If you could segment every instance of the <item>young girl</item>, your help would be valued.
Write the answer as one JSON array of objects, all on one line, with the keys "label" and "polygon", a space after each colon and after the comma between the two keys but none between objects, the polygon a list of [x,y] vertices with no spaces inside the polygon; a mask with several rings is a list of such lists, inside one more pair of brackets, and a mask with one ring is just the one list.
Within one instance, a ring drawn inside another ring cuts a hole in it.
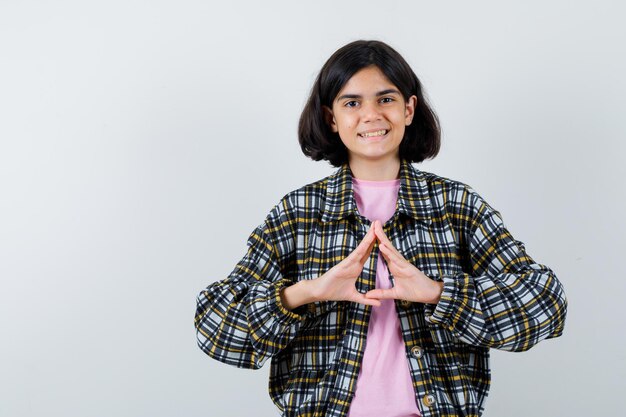
[{"label": "young girl", "polygon": [[270,396],[284,416],[406,417],[411,416],[480,416],[483,410],[490,383],[489,348],[523,352],[544,339],[561,336],[568,305],[561,284],[549,267],[535,262],[505,228],[500,214],[467,184],[416,169],[412,164],[436,156],[440,145],[439,122],[423,96],[421,84],[407,62],[392,48],[379,41],[355,41],[337,50],[322,67],[300,119],[299,140],[304,154],[315,160],[325,159],[339,169],[331,175],[286,194],[248,238],[248,251],[226,279],[211,284],[198,295],[195,322],[199,347],[212,358],[243,368],[259,368],[271,358]]}]

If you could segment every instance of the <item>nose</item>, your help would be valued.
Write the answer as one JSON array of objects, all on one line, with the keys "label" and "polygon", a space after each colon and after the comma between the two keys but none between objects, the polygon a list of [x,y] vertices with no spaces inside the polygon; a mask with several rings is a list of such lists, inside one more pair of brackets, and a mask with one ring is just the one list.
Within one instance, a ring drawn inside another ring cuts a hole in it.
[{"label": "nose", "polygon": [[364,122],[371,121],[375,121],[380,119],[381,115],[380,110],[376,101],[372,101],[368,100],[363,102],[361,108],[361,117]]}]

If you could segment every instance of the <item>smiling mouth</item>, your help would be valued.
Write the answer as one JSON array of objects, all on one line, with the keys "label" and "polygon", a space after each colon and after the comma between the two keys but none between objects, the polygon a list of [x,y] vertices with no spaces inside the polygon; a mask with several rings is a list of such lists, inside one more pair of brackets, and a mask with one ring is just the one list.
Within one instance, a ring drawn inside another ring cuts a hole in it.
[{"label": "smiling mouth", "polygon": [[365,138],[375,137],[379,137],[383,136],[387,134],[389,130],[385,129],[381,129],[381,130],[369,132],[362,133],[358,133],[358,136]]}]

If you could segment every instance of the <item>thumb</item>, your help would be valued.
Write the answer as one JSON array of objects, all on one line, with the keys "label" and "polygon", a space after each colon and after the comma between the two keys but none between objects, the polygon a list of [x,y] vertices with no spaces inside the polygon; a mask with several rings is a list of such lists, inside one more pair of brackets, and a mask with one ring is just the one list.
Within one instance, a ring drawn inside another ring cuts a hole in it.
[{"label": "thumb", "polygon": [[381,301],[377,299],[373,298],[367,298],[365,294],[359,293],[358,294],[355,301],[362,304],[367,305],[379,307],[381,306]]},{"label": "thumb", "polygon": [[391,289],[375,289],[368,291],[365,295],[366,298],[383,299],[395,299],[396,297],[394,291],[392,287]]}]

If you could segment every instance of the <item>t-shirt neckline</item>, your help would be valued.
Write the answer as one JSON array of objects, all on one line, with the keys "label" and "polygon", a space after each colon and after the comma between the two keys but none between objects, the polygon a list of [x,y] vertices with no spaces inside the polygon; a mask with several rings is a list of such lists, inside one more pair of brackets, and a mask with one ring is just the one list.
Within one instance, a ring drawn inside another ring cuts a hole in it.
[{"label": "t-shirt neckline", "polygon": [[385,187],[396,186],[400,184],[400,178],[388,180],[367,180],[359,179],[352,177],[353,184],[361,186],[378,187]]}]

